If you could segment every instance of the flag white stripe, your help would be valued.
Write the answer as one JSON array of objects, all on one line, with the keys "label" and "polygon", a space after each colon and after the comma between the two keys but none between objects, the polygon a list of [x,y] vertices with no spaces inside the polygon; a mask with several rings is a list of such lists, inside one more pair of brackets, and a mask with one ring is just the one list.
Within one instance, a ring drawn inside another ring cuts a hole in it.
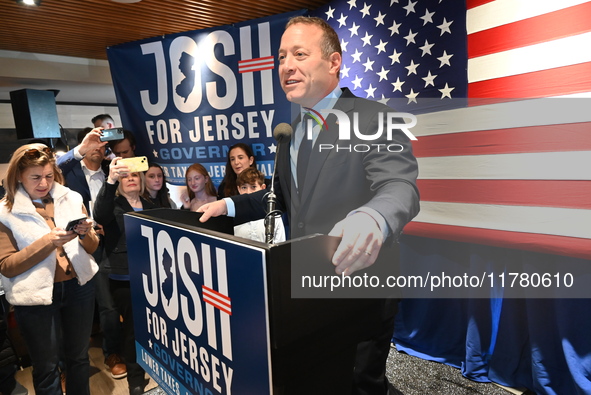
[{"label": "flag white stripe", "polygon": [[497,179],[520,180],[591,180],[591,151],[575,151],[573,152],[560,152],[478,155],[418,158],[420,179]]},{"label": "flag white stripe", "polygon": [[566,8],[577,5],[586,3],[590,0],[562,0],[558,1],[540,0],[496,0],[494,1],[474,8],[467,11],[467,33],[470,34],[502,25],[507,24],[534,17]]},{"label": "flag white stripe", "polygon": [[412,221],[437,224],[521,232],[584,238],[591,238],[591,210],[545,207],[513,206],[436,202],[422,201],[420,214]]},{"label": "flag white stripe", "polygon": [[582,63],[591,62],[591,39],[591,32],[551,41],[474,58],[468,60],[468,82],[470,83],[539,71]]},{"label": "flag white stripe", "polygon": [[417,115],[417,125],[410,130],[417,137],[452,133],[469,132],[477,130],[491,130],[521,127],[586,122],[591,122],[591,99],[582,97],[586,94],[589,98],[591,93],[583,93],[580,98],[545,98],[470,107],[466,107],[450,110]]}]

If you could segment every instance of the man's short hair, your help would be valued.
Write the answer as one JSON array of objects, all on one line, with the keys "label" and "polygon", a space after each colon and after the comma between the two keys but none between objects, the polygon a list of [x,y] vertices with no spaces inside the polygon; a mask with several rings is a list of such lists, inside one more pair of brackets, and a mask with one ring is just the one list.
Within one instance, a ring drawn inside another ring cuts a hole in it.
[{"label": "man's short hair", "polygon": [[265,178],[262,172],[253,167],[249,167],[238,174],[236,183],[238,187],[239,186],[246,184],[256,185],[254,184],[263,185],[265,182]]},{"label": "man's short hair", "polygon": [[136,142],[135,137],[131,131],[124,129],[123,132],[124,137],[120,140],[116,140],[109,142],[109,146],[113,149],[117,144],[126,139],[129,141],[130,145],[132,148],[136,146]]},{"label": "man's short hair", "polygon": [[342,51],[338,35],[334,29],[324,20],[317,17],[297,16],[290,19],[286,25],[286,29],[293,25],[297,24],[316,25],[323,31],[323,38],[321,44],[321,50],[323,58],[327,59],[332,53],[336,52],[342,55]]},{"label": "man's short hair", "polygon": [[111,115],[107,114],[100,114],[93,117],[91,121],[93,125],[98,121],[100,120],[102,122],[106,121],[110,122],[114,124],[114,121]]}]

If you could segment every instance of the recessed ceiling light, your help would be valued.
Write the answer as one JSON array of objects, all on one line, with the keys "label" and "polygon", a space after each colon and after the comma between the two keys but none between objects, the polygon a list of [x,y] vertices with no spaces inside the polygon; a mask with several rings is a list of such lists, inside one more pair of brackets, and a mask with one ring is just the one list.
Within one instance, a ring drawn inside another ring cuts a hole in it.
[{"label": "recessed ceiling light", "polygon": [[34,6],[39,6],[41,2],[41,0],[17,0],[16,2],[19,4],[23,5]]}]

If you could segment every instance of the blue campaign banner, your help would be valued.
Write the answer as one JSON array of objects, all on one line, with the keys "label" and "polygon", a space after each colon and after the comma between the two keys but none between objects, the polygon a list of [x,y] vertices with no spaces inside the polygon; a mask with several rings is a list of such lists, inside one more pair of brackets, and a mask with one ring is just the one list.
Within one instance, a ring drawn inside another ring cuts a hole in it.
[{"label": "blue campaign banner", "polygon": [[194,394],[272,394],[269,323],[267,297],[265,250],[133,215],[125,215],[137,356],[137,361],[167,394],[183,395]]},{"label": "blue campaign banner", "polygon": [[163,166],[168,182],[174,185],[185,185],[185,171],[188,166],[196,162],[204,164],[216,186],[220,183],[225,173],[226,158],[229,147],[239,142],[250,144],[257,159],[257,167],[267,176],[271,175],[276,146],[272,131],[278,123],[291,121],[291,106],[280,86],[277,70],[277,56],[281,36],[289,18],[307,12],[302,10],[236,24],[157,37],[109,47],[107,51],[113,82],[123,126],[133,132],[137,141],[136,152]]}]

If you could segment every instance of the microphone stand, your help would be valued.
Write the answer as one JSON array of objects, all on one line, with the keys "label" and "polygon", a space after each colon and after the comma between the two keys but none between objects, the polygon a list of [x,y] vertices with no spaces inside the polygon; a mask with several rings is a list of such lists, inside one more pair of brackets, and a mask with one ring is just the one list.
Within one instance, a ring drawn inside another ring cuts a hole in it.
[{"label": "microphone stand", "polygon": [[[274,184],[277,165],[277,157],[279,156],[277,152],[274,159],[274,166],[273,173],[271,181],[271,186],[269,192],[264,196],[267,198],[266,209],[267,213],[264,220],[265,230],[265,242],[271,244],[272,244],[274,240],[275,220],[275,215],[279,214],[280,215],[282,211],[276,210],[276,195],[274,189]],[[282,139],[278,139],[278,147],[277,151],[279,150],[279,145]]]}]

